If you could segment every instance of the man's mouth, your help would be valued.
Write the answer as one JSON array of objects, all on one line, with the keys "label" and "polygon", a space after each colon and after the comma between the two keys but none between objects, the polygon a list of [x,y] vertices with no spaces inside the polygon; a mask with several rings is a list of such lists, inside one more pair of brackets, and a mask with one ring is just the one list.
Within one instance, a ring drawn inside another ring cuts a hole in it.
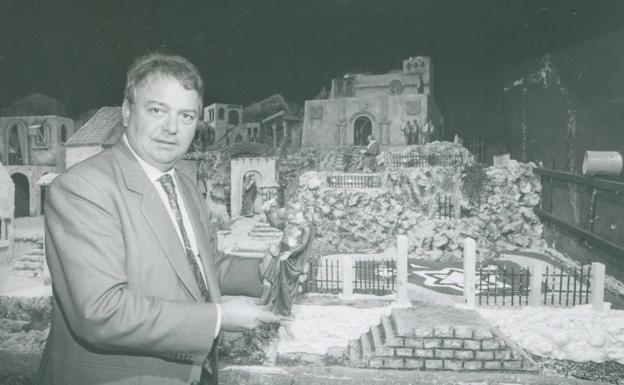
[{"label": "man's mouth", "polygon": [[156,139],[155,141],[160,144],[169,145],[175,145],[178,144],[174,141],[171,141],[162,139]]}]

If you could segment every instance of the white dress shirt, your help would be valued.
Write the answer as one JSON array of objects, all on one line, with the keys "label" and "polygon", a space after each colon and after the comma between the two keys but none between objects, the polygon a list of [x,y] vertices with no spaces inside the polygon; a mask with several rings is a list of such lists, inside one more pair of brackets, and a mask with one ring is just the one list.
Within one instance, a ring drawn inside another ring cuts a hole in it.
[{"label": "white dress shirt", "polygon": [[[183,248],[185,247],[181,231],[170,204],[167,194],[158,179],[165,174],[171,175],[175,189],[184,227],[192,250],[194,255],[204,282],[207,285],[204,267],[199,256],[197,242],[193,228],[180,190],[177,185],[175,177],[175,169],[173,168],[164,173],[146,162],[136,153],[130,144],[124,132],[123,140],[137,160],[139,164],[156,190],[164,205],[177,233],[179,239]],[[219,333],[221,322],[221,310],[219,305],[215,303],[217,310],[217,318],[215,336]]]}]

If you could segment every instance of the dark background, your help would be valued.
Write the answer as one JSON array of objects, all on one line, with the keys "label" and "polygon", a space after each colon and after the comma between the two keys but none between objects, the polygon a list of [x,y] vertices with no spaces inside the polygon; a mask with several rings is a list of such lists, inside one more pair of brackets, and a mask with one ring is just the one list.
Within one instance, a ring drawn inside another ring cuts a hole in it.
[{"label": "dark background", "polygon": [[[400,68],[403,58],[415,55],[427,55],[433,58],[436,101],[444,113],[458,109],[464,98],[462,91],[480,87],[482,93],[500,94],[496,83],[490,84],[490,74],[544,53],[624,28],[624,0],[561,0],[557,1],[477,0],[422,0],[418,1],[324,0],[246,1],[242,0],[112,1],[0,0],[0,107],[6,107],[16,100],[33,93],[40,93],[57,98],[66,105],[67,115],[74,117],[101,105],[120,105],[126,68],[137,55],[158,49],[186,56],[198,65],[207,83],[205,101],[246,104],[280,91],[287,100],[300,103],[315,96],[323,86],[329,87],[330,79],[351,71],[381,73]],[[484,118],[494,124],[501,123],[492,111],[483,111],[480,118],[464,114],[458,116],[466,125],[479,126]]]}]

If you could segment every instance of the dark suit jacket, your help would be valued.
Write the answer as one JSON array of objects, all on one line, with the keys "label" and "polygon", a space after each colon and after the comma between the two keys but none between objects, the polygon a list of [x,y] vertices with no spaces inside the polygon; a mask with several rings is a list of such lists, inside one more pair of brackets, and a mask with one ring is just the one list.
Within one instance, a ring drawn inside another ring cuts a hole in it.
[{"label": "dark suit jacket", "polygon": [[[216,311],[214,304],[202,302],[200,292],[173,224],[158,194],[127,146],[121,141],[110,149],[76,165],[54,180],[46,197],[46,255],[52,277],[54,300],[54,315],[40,370],[41,384],[68,385],[110,384],[186,384],[198,379],[200,367],[211,348],[215,337]],[[217,251],[216,235],[203,202],[192,180],[178,171],[176,181],[192,222],[205,272],[212,302],[219,302],[222,294],[260,296],[261,290],[257,269],[259,261],[227,257]]]}]

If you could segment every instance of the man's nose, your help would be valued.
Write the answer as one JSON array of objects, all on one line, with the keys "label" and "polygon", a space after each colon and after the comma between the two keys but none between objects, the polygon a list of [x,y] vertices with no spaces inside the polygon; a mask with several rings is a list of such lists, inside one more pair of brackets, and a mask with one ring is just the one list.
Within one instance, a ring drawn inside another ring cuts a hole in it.
[{"label": "man's nose", "polygon": [[165,123],[165,127],[166,131],[172,134],[176,134],[178,131],[178,121],[175,115],[176,114],[169,114]]}]

